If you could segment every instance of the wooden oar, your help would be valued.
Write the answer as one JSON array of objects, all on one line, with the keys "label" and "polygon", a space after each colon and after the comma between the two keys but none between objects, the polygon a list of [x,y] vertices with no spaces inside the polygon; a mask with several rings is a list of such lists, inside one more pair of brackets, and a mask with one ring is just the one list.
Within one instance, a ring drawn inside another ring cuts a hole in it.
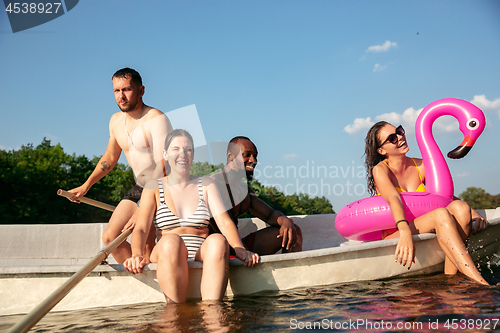
[{"label": "wooden oar", "polygon": [[[83,267],[79,270],[47,298],[8,331],[8,333],[13,333],[26,332],[29,330],[40,320],[82,280],[98,265],[109,256],[110,253],[131,235],[132,230],[128,229],[123,232],[111,243],[102,250]],[[115,207],[87,198],[80,198],[80,201],[94,206],[113,211]],[[73,194],[59,189],[58,194],[67,197],[73,197]]]},{"label": "wooden oar", "polygon": [[[110,211],[114,211],[115,207],[111,205],[107,204],[91,199],[84,197],[83,197],[79,199],[79,201],[90,205]],[[58,195],[63,196],[70,199],[74,197],[74,194],[61,189],[60,188],[57,192]]]},{"label": "wooden oar", "polygon": [[99,264],[108,257],[109,253],[113,251],[118,246],[131,234],[132,230],[128,229],[118,236],[115,240],[102,250],[83,267],[78,271],[61,286],[20,321],[7,332],[10,333],[26,332],[36,324],[40,320],[82,280]]}]

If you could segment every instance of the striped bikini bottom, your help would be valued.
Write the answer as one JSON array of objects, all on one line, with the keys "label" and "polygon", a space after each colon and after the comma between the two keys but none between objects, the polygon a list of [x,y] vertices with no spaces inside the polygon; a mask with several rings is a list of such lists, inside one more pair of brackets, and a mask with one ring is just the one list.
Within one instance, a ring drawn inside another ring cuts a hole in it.
[{"label": "striped bikini bottom", "polygon": [[179,236],[183,239],[183,240],[188,250],[188,261],[194,261],[195,257],[196,254],[206,238],[199,236],[188,234],[183,234]]}]

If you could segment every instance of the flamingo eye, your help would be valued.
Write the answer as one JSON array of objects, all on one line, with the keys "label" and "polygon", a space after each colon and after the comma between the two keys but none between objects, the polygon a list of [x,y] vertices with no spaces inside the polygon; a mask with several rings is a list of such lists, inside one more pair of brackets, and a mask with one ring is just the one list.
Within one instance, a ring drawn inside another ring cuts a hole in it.
[{"label": "flamingo eye", "polygon": [[474,118],[470,120],[469,121],[467,125],[467,127],[469,130],[473,130],[478,127],[479,122],[476,118]]}]

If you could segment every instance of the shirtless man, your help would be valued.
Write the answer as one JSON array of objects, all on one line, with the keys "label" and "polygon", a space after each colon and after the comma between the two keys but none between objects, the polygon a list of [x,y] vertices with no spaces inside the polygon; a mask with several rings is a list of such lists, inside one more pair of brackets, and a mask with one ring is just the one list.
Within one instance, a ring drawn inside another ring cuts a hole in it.
[{"label": "shirtless man", "polygon": [[[254,168],[257,164],[257,148],[248,137],[238,136],[230,141],[227,151],[227,163],[222,171],[211,176],[219,189],[223,201],[228,209],[228,213],[237,227],[238,217],[249,211],[271,226],[252,233],[244,238],[243,242],[247,249],[261,255],[273,254],[282,249],[283,252],[298,252],[302,250],[302,237],[300,228],[294,224],[292,219],[288,218],[282,213],[268,206],[265,202],[258,198],[251,186],[241,180],[245,176],[250,181],[253,177]],[[220,232],[213,220],[210,222],[210,233]]]},{"label": "shirtless man", "polygon": [[[69,191],[74,194],[72,202],[79,202],[79,198],[83,197],[94,184],[110,172],[118,162],[120,156],[123,151],[136,179],[136,184],[124,197],[116,207],[102,236],[103,242],[107,245],[113,241],[125,228],[130,228],[134,225],[132,217],[137,210],[143,187],[149,179],[154,177],[158,178],[162,176],[163,167],[161,162],[164,142],[167,135],[172,129],[169,119],[163,112],[144,104],[142,98],[146,89],[142,84],[142,80],[138,72],[129,68],[125,68],[116,72],[112,78],[113,89],[116,101],[121,111],[112,115],[109,124],[109,130],[110,136],[106,150],[93,172],[83,185]],[[120,264],[132,255],[129,243],[124,242],[112,252],[114,258]],[[155,242],[155,233],[153,227],[148,240],[147,250],[151,251]]]}]

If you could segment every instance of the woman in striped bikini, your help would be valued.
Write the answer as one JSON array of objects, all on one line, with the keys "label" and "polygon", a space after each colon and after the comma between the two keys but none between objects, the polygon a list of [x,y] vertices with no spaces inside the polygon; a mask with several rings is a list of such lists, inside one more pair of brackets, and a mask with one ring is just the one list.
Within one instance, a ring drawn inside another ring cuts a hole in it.
[{"label": "woman in striped bikini", "polygon": [[399,238],[395,254],[396,263],[406,265],[410,268],[415,256],[412,234],[436,232],[441,247],[446,255],[445,264],[445,274],[456,274],[458,270],[470,278],[482,284],[488,284],[482,277],[473,262],[464,245],[472,228],[472,220],[476,221],[475,232],[486,229],[487,223],[475,210],[471,210],[468,204],[457,198],[445,208],[436,209],[411,221],[406,220],[403,204],[399,192],[425,192],[425,167],[421,159],[407,157],[405,153],[409,151],[403,126],[396,127],[382,120],[371,127],[365,139],[366,144],[365,149],[368,184],[368,189],[371,195],[381,195],[389,205],[397,228],[386,230],[383,234],[384,239]]},{"label": "woman in striped bikini", "polygon": [[[157,279],[168,303],[181,303],[186,301],[188,282],[188,261],[203,261],[203,269],[201,285],[202,300],[220,300],[224,295],[227,285],[228,277],[229,245],[235,249],[237,257],[245,262],[245,266],[252,266],[259,261],[258,255],[245,249],[238,234],[237,229],[225,210],[216,186],[209,177],[193,177],[189,173],[194,156],[194,146],[192,137],[186,130],[178,129],[170,132],[165,141],[164,158],[166,162],[167,176],[148,183],[142,194],[138,217],[131,239],[132,257],[123,262],[126,270],[134,274],[141,273],[144,266],[148,262],[144,255],[147,236],[153,223],[161,233],[161,237],[153,249],[150,258],[151,262],[157,263]],[[208,227],[212,215],[223,234],[209,235]]]}]

